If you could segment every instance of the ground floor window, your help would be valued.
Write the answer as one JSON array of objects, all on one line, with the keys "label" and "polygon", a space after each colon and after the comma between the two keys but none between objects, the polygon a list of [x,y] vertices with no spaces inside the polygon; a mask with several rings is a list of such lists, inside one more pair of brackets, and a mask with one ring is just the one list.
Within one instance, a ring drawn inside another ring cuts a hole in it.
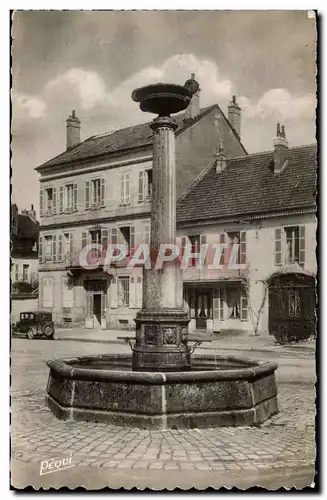
[{"label": "ground floor window", "polygon": [[130,281],[128,276],[124,277],[119,277],[118,280],[118,307],[129,307],[130,298],[129,295],[130,290],[129,289],[129,285]]}]

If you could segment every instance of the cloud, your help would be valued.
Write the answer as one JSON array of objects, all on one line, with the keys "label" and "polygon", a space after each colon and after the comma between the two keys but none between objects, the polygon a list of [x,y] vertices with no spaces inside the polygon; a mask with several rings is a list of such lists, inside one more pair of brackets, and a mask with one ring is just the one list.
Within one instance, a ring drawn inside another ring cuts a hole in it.
[{"label": "cloud", "polygon": [[276,89],[272,89],[263,94],[257,102],[252,102],[242,95],[239,99],[239,103],[243,110],[245,117],[256,119],[263,121],[273,119],[276,121],[284,121],[282,120],[294,121],[310,119],[314,119],[316,104],[316,100],[315,95],[311,93],[301,96],[292,95],[285,89],[278,88]]},{"label": "cloud", "polygon": [[78,98],[80,106],[83,110],[90,110],[99,105],[111,105],[111,100],[110,95],[103,79],[98,73],[80,68],[71,68],[71,69],[59,75],[45,85],[44,92],[45,97],[48,101],[61,102]]},{"label": "cloud", "polygon": [[14,106],[17,110],[17,121],[33,120],[47,117],[49,128],[55,123],[60,126],[73,108],[82,120],[82,133],[84,137],[141,122],[152,118],[140,112],[137,104],[131,100],[131,93],[135,88],[155,82],[172,82],[184,84],[193,72],[201,85],[201,107],[218,102],[225,112],[232,94],[239,95],[238,101],[242,109],[242,120],[244,133],[241,137],[247,138],[246,129],[249,123],[252,130],[260,128],[263,122],[270,134],[277,121],[300,122],[304,120],[314,120],[316,102],[314,94],[293,95],[286,89],[280,88],[270,89],[254,100],[238,93],[239,89],[232,81],[220,74],[217,64],[213,60],[199,58],[191,54],[177,54],[165,60],[159,65],[146,67],[113,87],[96,71],[75,67],[58,74],[45,85],[40,95],[36,96],[17,95]]},{"label": "cloud", "polygon": [[19,121],[37,120],[45,117],[47,106],[47,104],[41,97],[25,95],[17,93],[12,92],[12,101],[14,118]]}]

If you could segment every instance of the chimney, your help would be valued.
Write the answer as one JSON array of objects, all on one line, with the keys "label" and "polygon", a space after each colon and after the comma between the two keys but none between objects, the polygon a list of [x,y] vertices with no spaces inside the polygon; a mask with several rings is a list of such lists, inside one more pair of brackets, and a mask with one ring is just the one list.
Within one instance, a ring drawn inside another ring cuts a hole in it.
[{"label": "chimney", "polygon": [[237,104],[235,95],[232,96],[232,100],[230,103],[228,107],[228,119],[233,128],[236,132],[238,135],[240,139],[241,135],[241,109],[239,105]]},{"label": "chimney", "polygon": [[198,82],[196,81],[194,72],[193,74],[192,72],[190,79],[185,82],[185,87],[186,87],[191,91],[192,95],[191,101],[185,112],[184,119],[192,119],[198,115],[200,111],[200,86]]},{"label": "chimney", "polygon": [[274,173],[278,174],[285,168],[287,164],[288,152],[288,142],[286,138],[284,125],[280,126],[280,123],[277,123],[277,129],[276,136],[273,142],[274,148]]},{"label": "chimney", "polygon": [[28,214],[33,221],[36,221],[36,212],[34,208],[34,206],[35,205],[31,204],[31,208],[29,212],[28,213]]},{"label": "chimney", "polygon": [[223,143],[224,142],[220,141],[219,146],[219,150],[217,154],[216,155],[216,173],[221,173],[226,167],[226,156],[224,150]]},{"label": "chimney", "polygon": [[75,112],[73,109],[72,114],[72,115],[67,118],[66,123],[67,136],[66,145],[66,149],[68,150],[74,147],[78,144],[80,143],[80,120],[76,117]]}]

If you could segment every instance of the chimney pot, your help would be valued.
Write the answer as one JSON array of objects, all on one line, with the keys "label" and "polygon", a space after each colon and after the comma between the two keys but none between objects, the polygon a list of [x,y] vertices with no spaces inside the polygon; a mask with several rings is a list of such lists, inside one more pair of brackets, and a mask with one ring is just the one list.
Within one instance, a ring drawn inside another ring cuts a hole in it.
[{"label": "chimney pot", "polygon": [[239,137],[241,136],[241,109],[239,105],[237,104],[235,95],[232,96],[232,100],[230,103],[228,107],[228,119],[234,130],[235,130]]},{"label": "chimney pot", "polygon": [[283,124],[281,127],[280,123],[277,123],[277,128],[276,137],[273,142],[274,146],[274,173],[277,174],[281,172],[286,167],[288,160],[288,142],[285,135],[285,127]]},{"label": "chimney pot", "polygon": [[80,143],[80,121],[76,115],[74,110],[73,109],[72,114],[72,115],[67,118],[66,123],[66,150],[70,149],[74,147]]}]

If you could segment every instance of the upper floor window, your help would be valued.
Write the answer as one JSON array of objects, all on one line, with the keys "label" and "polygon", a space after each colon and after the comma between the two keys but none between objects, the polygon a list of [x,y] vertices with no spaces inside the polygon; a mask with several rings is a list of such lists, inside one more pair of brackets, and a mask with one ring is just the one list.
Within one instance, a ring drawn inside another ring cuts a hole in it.
[{"label": "upper floor window", "polygon": [[296,262],[303,266],[305,262],[305,226],[290,226],[282,228],[275,228],[275,265],[291,264]]},{"label": "upper floor window", "polygon": [[56,188],[52,187],[48,187],[50,188],[41,189],[40,192],[40,217],[44,216],[42,215],[49,216],[56,214],[57,210],[56,204],[57,202],[56,192]]},{"label": "upper floor window", "polygon": [[285,228],[286,238],[286,243],[287,253],[286,255],[287,263],[291,263],[298,262],[299,260],[299,227],[297,226],[295,227],[289,227]]},{"label": "upper floor window", "polygon": [[23,264],[23,281],[29,281],[29,265],[27,264]]},{"label": "upper floor window", "polygon": [[59,234],[58,241],[58,262],[67,261],[71,260],[72,256],[72,233],[62,233],[64,234]]},{"label": "upper floor window", "polygon": [[152,190],[152,171],[153,170],[150,169],[139,172],[139,180],[138,197],[138,201],[141,202],[148,202],[151,200]]},{"label": "upper floor window", "polygon": [[226,264],[246,264],[246,231],[228,231],[228,232],[220,234],[220,244],[222,245],[221,256],[221,265]]},{"label": "upper floor window", "polygon": [[47,262],[51,262],[53,257],[53,236],[51,235],[46,235],[48,236],[44,236],[44,261]]},{"label": "upper floor window", "polygon": [[59,196],[59,213],[77,211],[77,184],[71,183],[60,187]]},{"label": "upper floor window", "polygon": [[124,205],[129,204],[130,202],[130,174],[128,173],[122,173],[120,179],[120,203]]},{"label": "upper floor window", "polygon": [[135,230],[134,226],[127,226],[123,227],[119,227],[122,238],[122,243],[126,245],[127,247],[127,255],[130,255],[135,248]]},{"label": "upper floor window", "polygon": [[94,208],[99,208],[105,206],[105,178],[97,178],[90,181],[86,181],[85,205],[85,209]]}]

